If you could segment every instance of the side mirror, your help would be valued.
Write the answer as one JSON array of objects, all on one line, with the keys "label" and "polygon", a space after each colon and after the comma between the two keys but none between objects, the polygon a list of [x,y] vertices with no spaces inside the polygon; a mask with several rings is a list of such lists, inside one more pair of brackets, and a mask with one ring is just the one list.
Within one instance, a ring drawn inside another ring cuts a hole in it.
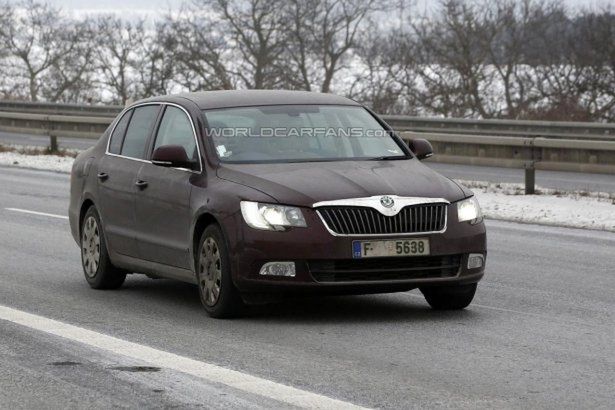
[{"label": "side mirror", "polygon": [[413,153],[416,155],[417,159],[422,160],[431,157],[433,154],[433,149],[431,144],[425,139],[414,139],[410,140],[408,144]]},{"label": "side mirror", "polygon": [[182,146],[176,145],[165,145],[157,148],[153,153],[151,162],[155,165],[165,167],[171,167],[193,169],[195,164],[189,159],[185,150]]}]

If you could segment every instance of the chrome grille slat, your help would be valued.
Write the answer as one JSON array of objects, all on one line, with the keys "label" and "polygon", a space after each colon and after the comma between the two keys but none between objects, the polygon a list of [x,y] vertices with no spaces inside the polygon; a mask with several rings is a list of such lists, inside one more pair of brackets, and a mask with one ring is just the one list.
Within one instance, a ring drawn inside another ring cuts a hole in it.
[{"label": "chrome grille slat", "polygon": [[367,225],[370,234],[376,231],[374,227],[373,224],[370,223],[370,215],[364,210],[363,209],[363,213],[365,217],[366,223],[366,227]]},{"label": "chrome grille slat", "polygon": [[433,230],[432,226],[433,226],[434,219],[433,212],[434,211],[433,207],[430,207],[429,210],[429,230]]},{"label": "chrome grille slat", "polygon": [[344,218],[344,222],[348,227],[348,233],[354,233],[354,227],[352,224],[352,218],[350,218],[350,214],[347,209],[345,209],[343,210]]},{"label": "chrome grille slat", "polygon": [[345,227],[347,232],[351,233],[350,221],[349,221],[347,217],[344,217],[343,212],[340,212],[340,216],[339,214],[340,219],[343,223]]},{"label": "chrome grille slat", "polygon": [[423,207],[419,207],[419,225],[418,230],[420,231],[424,231],[424,216]]},{"label": "chrome grille slat", "polygon": [[357,232],[361,230],[363,225],[359,220],[358,215],[359,214],[355,212],[351,212],[351,215],[353,218],[354,225]]},{"label": "chrome grille slat", "polygon": [[326,210],[327,214],[328,215],[330,220],[331,220],[335,230],[342,230],[342,228],[341,224],[336,215],[335,211],[331,210]]},{"label": "chrome grille slat", "polygon": [[374,214],[375,214],[378,224],[378,231],[376,232],[380,232],[384,231],[382,224],[382,215],[379,213],[375,212]]},{"label": "chrome grille slat", "polygon": [[351,206],[328,206],[316,208],[319,214],[331,232],[340,235],[380,235],[437,232],[443,231],[446,227],[446,221],[447,203],[429,203],[403,207],[395,216],[386,216],[371,207]]}]

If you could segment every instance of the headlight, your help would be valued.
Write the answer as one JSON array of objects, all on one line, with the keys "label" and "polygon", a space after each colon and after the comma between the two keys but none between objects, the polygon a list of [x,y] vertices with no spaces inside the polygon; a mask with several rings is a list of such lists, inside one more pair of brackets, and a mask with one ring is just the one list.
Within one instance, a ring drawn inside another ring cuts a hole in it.
[{"label": "headlight", "polygon": [[483,219],[483,217],[481,209],[477,199],[473,196],[457,203],[458,216],[459,222],[470,221],[471,224],[475,224],[480,223]]},{"label": "headlight", "polygon": [[301,211],[299,208],[272,204],[268,204],[246,201],[242,201],[240,205],[243,218],[250,227],[263,230],[283,230],[287,227],[307,227],[306,223]]}]

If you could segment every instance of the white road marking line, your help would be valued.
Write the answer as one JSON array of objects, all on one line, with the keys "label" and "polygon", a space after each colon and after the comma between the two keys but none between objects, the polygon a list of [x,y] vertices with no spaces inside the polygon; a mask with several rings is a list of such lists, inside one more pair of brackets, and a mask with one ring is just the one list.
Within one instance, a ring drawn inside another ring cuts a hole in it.
[{"label": "white road marking line", "polygon": [[354,404],[285,385],[255,376],[181,356],[161,350],[131,342],[37,315],[0,305],[0,319],[14,323],[119,355],[142,361],[157,367],[166,368],[201,378],[213,383],[222,384],[248,393],[257,395],[302,408],[319,409],[360,409],[364,408]]},{"label": "white road marking line", "polygon": [[5,208],[5,210],[16,212],[20,212],[23,213],[36,215],[49,217],[61,219],[68,219],[68,216],[53,214],[41,212],[22,209],[16,208]]}]

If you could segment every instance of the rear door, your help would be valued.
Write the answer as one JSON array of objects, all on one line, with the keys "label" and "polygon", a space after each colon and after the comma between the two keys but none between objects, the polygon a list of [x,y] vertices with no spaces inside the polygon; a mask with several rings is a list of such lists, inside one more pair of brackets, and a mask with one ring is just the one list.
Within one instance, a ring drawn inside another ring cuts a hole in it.
[{"label": "rear door", "polygon": [[202,167],[194,126],[187,112],[177,106],[166,105],[157,130],[151,152],[162,145],[178,145],[184,147],[189,158],[193,159],[195,166],[194,170],[160,167],[147,162],[140,170],[138,180],[145,184],[136,194],[137,239],[140,258],[154,262],[186,269],[190,269],[189,252],[191,243],[190,234],[191,213],[190,208],[191,180],[199,175]]},{"label": "rear door", "polygon": [[135,234],[136,223],[135,210],[135,198],[137,175],[146,162],[147,143],[160,109],[160,105],[148,105],[135,108],[125,113],[116,126],[110,140],[107,154],[102,159],[98,167],[99,197],[99,209],[107,241],[111,251],[134,257],[138,256]]}]

